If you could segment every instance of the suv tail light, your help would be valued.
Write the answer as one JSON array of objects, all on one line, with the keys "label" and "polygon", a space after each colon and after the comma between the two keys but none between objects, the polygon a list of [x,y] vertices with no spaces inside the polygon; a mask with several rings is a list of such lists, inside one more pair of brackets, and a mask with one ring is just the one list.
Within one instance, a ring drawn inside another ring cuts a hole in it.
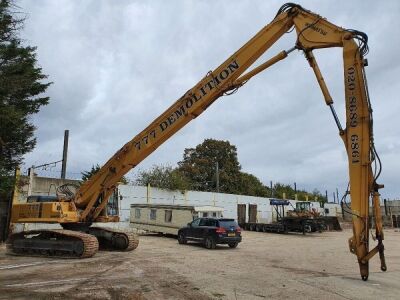
[{"label": "suv tail light", "polygon": [[226,229],[222,227],[218,227],[216,230],[216,233],[223,234],[221,233],[226,233]]},{"label": "suv tail light", "polygon": [[241,233],[241,228],[239,227],[237,227],[236,230],[237,233]]}]

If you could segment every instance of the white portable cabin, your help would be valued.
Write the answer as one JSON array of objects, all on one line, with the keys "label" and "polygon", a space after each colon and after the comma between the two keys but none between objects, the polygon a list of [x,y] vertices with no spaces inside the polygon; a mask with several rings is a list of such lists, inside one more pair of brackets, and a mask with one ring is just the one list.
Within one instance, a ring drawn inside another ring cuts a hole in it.
[{"label": "white portable cabin", "polygon": [[154,204],[132,204],[130,211],[130,226],[137,229],[160,233],[177,235],[179,229],[185,226],[193,220],[199,217],[213,217],[218,218],[223,217],[223,213],[224,209],[222,207],[208,206],[190,206],[176,205]]}]

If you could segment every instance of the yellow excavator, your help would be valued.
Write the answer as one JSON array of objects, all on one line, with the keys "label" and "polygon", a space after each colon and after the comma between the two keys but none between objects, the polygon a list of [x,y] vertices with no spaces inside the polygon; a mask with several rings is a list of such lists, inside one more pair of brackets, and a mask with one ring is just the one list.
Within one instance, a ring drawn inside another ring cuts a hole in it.
[{"label": "yellow excavator", "polygon": [[[377,179],[380,173],[380,160],[374,145],[372,111],[365,72],[368,37],[365,33],[355,30],[341,28],[329,22],[324,18],[295,4],[287,3],[280,8],[273,20],[217,68],[211,71],[141,132],[114,154],[101,169],[86,182],[74,193],[66,192],[52,200],[28,202],[12,205],[12,223],[60,223],[65,230],[40,230],[18,233],[11,235],[8,242],[8,248],[15,253],[31,253],[47,255],[61,255],[81,257],[88,257],[94,255],[98,246],[97,241],[119,250],[131,250],[137,246],[139,240],[127,233],[114,231],[90,226],[96,222],[118,222],[118,216],[107,214],[106,206],[109,198],[121,177],[137,165],[186,124],[197,117],[215,101],[222,96],[233,93],[253,77],[286,57],[295,50],[302,51],[314,73],[326,102],[331,112],[348,155],[349,177],[349,188],[347,192],[351,198],[351,211],[353,218],[353,235],[349,240],[350,251],[357,256],[362,279],[367,281],[369,273],[369,261],[375,254],[379,253],[382,271],[386,271],[383,241],[384,237],[381,218],[378,190],[384,186],[377,183]],[[314,50],[341,46],[343,53],[345,96],[346,126],[343,128],[334,108],[333,101],[313,54]],[[295,33],[295,43],[291,49],[281,52],[249,71],[245,71],[284,34],[289,33],[294,29]],[[374,209],[376,232],[375,236],[377,243],[373,249],[369,250],[369,223],[368,219],[370,198]]]}]

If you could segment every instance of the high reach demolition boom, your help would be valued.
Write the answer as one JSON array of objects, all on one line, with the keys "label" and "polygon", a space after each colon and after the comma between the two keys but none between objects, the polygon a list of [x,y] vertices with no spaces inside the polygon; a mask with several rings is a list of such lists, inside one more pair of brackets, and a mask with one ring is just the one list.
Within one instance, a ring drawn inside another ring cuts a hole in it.
[{"label": "high reach demolition boom", "polygon": [[[336,26],[320,16],[304,9],[299,5],[288,3],[281,7],[273,21],[261,30],[249,41],[213,71],[208,72],[202,80],[188,91],[145,129],[126,144],[88,181],[82,185],[75,196],[74,203],[80,212],[79,217],[81,222],[91,222],[103,216],[107,200],[122,176],[137,165],[181,128],[199,115],[219,97],[231,93],[243,85],[252,77],[284,58],[295,49],[303,51],[316,76],[326,102],[332,113],[347,151],[350,181],[348,193],[351,198],[351,211],[353,218],[353,235],[349,241],[350,251],[357,256],[362,279],[367,280],[369,272],[368,267],[369,259],[378,252],[381,260],[381,270],[386,271],[384,255],[383,236],[378,189],[382,187],[375,182],[380,173],[380,162],[375,149],[372,127],[372,109],[370,104],[364,67],[366,63],[364,57],[368,51],[366,34],[355,30],[349,30]],[[342,128],[333,106],[333,102],[313,54],[313,49],[343,47],[346,115],[346,127]],[[294,47],[287,51],[283,51],[264,63],[244,74],[249,67],[284,34],[294,27],[297,35]],[[377,245],[369,252],[369,227],[368,218],[370,197],[374,208]],[[373,171],[372,167],[378,165]]]}]

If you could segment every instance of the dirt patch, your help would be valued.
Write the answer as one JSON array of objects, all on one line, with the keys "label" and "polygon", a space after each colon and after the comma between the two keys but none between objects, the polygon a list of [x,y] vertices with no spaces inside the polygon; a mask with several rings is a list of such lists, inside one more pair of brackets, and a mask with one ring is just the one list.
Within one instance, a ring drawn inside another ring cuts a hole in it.
[{"label": "dirt patch", "polygon": [[208,250],[199,244],[179,245],[174,237],[142,236],[139,248],[132,252],[100,252],[93,258],[79,260],[13,256],[6,255],[4,245],[0,245],[0,299],[181,299],[278,299],[295,297],[299,299],[321,298],[338,299],[396,299],[400,292],[400,288],[396,279],[400,277],[400,233],[390,230],[385,233],[385,245],[388,267],[388,273],[379,272],[379,259],[374,257],[370,265],[370,280],[366,283],[360,280],[356,257],[348,252],[347,241],[352,231],[345,230],[341,232],[327,232],[310,235],[291,235],[245,232],[243,241],[235,250],[223,245],[214,250]]},{"label": "dirt patch", "polygon": [[7,278],[1,276],[0,295],[1,299],[107,299],[209,299],[182,276],[174,272],[156,264],[150,260],[133,258],[133,252],[128,254],[124,253],[101,252],[93,258],[84,260],[60,260],[31,258],[37,262],[29,266],[29,258],[16,257],[10,256],[8,261]]}]

